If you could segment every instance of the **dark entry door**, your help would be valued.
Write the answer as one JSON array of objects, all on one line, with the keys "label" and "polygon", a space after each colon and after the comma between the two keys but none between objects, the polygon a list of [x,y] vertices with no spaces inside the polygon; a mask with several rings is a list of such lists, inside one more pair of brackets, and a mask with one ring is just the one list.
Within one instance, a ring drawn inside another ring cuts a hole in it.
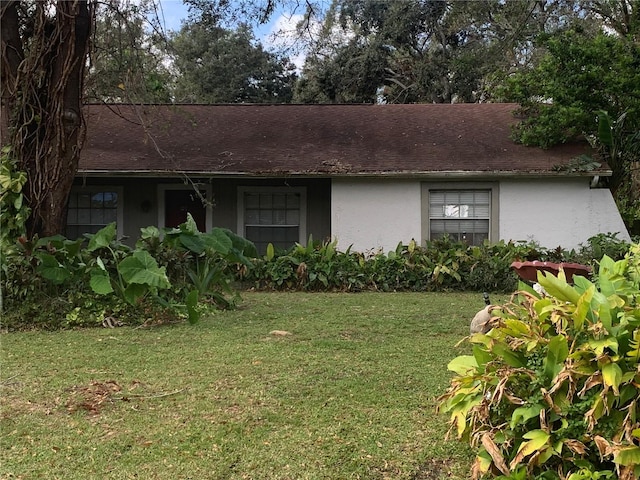
[{"label": "dark entry door", "polygon": [[[198,194],[192,190],[165,190],[165,227],[176,227],[180,224],[185,222],[187,218],[187,213],[190,213],[196,222],[199,231],[206,232],[206,208]],[[203,196],[205,192],[200,192]]]}]

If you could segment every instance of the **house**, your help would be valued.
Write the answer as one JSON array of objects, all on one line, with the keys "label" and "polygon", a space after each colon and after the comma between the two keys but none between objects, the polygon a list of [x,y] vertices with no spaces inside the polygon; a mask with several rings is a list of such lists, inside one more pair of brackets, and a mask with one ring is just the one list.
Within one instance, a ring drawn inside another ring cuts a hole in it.
[{"label": "house", "polygon": [[339,248],[361,251],[395,248],[398,242],[423,241],[447,234],[475,245],[487,240],[534,240],[546,247],[574,248],[597,233],[619,232],[619,238],[630,239],[604,179],[612,174],[606,164],[594,169],[580,168],[575,159],[589,150],[586,144],[565,145],[546,150],[519,145],[510,140],[516,104],[296,105],[237,105],[88,105],[87,110],[88,137],[81,156],[77,180],[69,202],[67,236],[74,237],[116,220],[119,235],[137,239],[141,227],[152,225],[163,227],[179,225],[189,211],[203,231],[215,226],[226,227],[254,241],[262,251],[270,241],[281,248],[313,239],[337,239]]}]

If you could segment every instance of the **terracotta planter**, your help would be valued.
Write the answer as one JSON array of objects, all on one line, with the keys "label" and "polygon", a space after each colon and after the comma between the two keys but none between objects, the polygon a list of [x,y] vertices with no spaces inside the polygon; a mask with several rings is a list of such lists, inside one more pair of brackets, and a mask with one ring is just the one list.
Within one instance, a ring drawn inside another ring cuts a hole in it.
[{"label": "terracotta planter", "polygon": [[510,265],[522,279],[531,282],[537,282],[537,271],[546,271],[551,273],[555,276],[557,276],[561,268],[564,272],[568,283],[573,283],[573,276],[576,275],[587,277],[591,275],[591,267],[582,264],[574,263],[559,263],[536,261],[527,261],[523,262],[515,261]]}]

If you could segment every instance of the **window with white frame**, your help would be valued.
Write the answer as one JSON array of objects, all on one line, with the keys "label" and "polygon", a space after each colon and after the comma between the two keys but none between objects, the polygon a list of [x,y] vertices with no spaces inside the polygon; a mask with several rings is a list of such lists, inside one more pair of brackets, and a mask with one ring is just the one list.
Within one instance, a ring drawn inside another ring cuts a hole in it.
[{"label": "window with white frame", "polygon": [[276,248],[287,249],[297,242],[302,242],[306,235],[306,194],[304,188],[284,188],[270,187],[250,188],[239,189],[239,233],[255,244],[259,252],[265,252],[268,244],[272,243]]},{"label": "window with white frame", "polygon": [[452,239],[464,242],[470,245],[480,245],[486,240],[490,238],[491,220],[491,201],[492,193],[490,189],[444,190],[431,189],[429,193],[429,238],[433,240],[441,238],[447,235]]},{"label": "window with white frame", "polygon": [[118,187],[79,187],[72,189],[69,199],[67,214],[66,236],[71,239],[81,238],[84,233],[95,233],[112,222],[116,222],[118,229],[122,222],[122,189]]}]

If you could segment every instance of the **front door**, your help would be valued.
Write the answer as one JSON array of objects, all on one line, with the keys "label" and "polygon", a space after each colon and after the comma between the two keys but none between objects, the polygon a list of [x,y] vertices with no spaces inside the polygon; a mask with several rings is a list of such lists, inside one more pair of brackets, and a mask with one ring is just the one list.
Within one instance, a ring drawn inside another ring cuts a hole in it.
[{"label": "front door", "polygon": [[[197,192],[192,189],[186,190],[179,190],[169,189],[164,191],[165,215],[165,227],[176,227],[180,224],[185,222],[187,218],[187,213],[190,213],[197,225],[199,231],[206,232],[206,207]],[[204,198],[205,192],[201,191],[200,193]]]}]

